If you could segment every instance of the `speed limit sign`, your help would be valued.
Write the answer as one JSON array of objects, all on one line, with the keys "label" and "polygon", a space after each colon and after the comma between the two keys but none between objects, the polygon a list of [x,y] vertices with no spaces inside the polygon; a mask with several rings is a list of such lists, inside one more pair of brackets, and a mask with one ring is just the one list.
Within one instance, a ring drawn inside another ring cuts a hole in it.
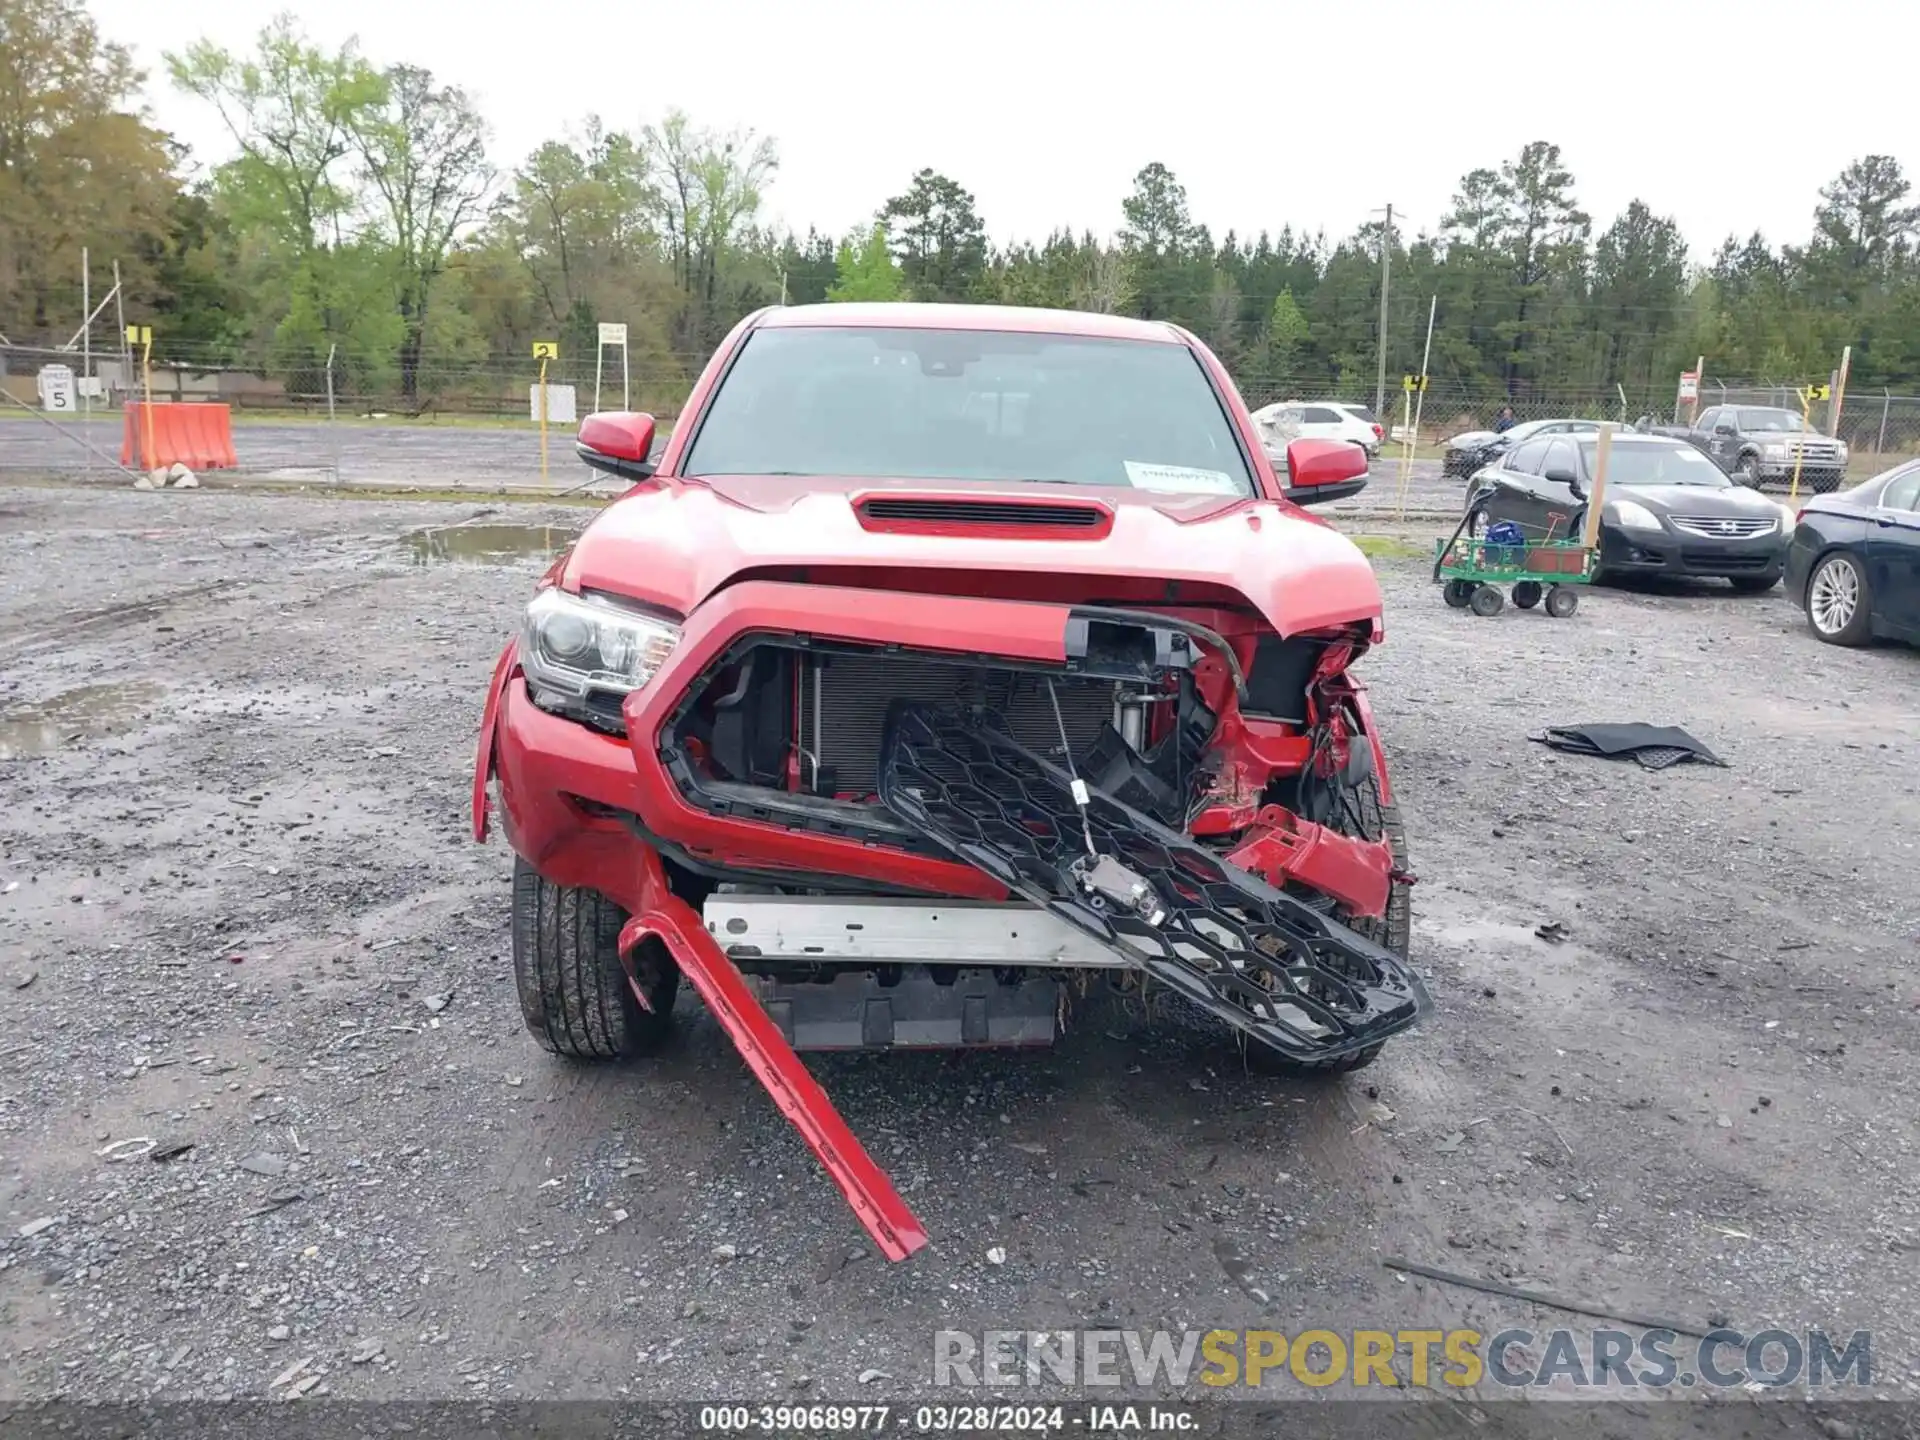
[{"label": "speed limit sign", "polygon": [[74,372],[64,364],[50,364],[40,369],[37,379],[37,390],[43,409],[50,412],[71,413],[76,409],[76,390]]}]

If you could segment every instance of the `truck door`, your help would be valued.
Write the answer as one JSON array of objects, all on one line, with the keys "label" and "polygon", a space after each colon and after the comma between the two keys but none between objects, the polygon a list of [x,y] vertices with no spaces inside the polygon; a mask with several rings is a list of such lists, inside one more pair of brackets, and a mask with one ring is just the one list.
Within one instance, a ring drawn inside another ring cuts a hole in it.
[{"label": "truck door", "polygon": [[1719,430],[1723,420],[1730,417],[1732,412],[1715,406],[1702,413],[1695,425],[1691,439],[1711,457],[1722,470],[1728,470],[1730,462],[1725,458],[1726,438]]}]

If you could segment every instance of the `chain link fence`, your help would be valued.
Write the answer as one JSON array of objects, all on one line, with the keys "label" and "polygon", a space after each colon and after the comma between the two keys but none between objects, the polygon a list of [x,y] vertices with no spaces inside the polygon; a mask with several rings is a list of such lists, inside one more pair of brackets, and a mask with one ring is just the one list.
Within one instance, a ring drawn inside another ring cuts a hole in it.
[{"label": "chain link fence", "polygon": [[[566,357],[548,364],[548,423],[544,449],[536,420],[538,362],[507,355],[422,369],[411,396],[402,392],[392,367],[358,367],[337,355],[308,370],[155,364],[150,377],[156,402],[226,404],[231,410],[238,475],[279,481],[412,486],[427,489],[544,487],[562,491],[593,482],[571,453],[577,417],[594,409],[596,374],[592,358]],[[135,358],[119,349],[84,356],[63,348],[0,345],[0,473],[131,479],[134,466],[121,464],[126,407],[145,382]],[[1329,388],[1324,379],[1244,372],[1236,378],[1250,409],[1282,401],[1362,406],[1385,430],[1390,454],[1408,438],[1410,416],[1418,415],[1415,455],[1430,457],[1433,449],[1463,431],[1491,428],[1504,405],[1521,421],[1569,416],[1632,422],[1646,416],[1670,423],[1676,412],[1673,390],[1567,391],[1514,399],[1433,377],[1425,393],[1407,396],[1394,376],[1380,414],[1374,415],[1372,387]],[[1920,453],[1920,397],[1857,389],[1846,394],[1837,430],[1852,452],[1856,479]],[[626,403],[655,413],[666,432],[705,356],[657,355],[633,361],[624,382]],[[1800,409],[1795,386],[1706,379],[1700,387],[1700,408],[1725,403]],[[624,398],[618,352],[609,351],[598,376],[600,405],[614,409]],[[72,371],[75,385],[65,408],[50,409],[40,376],[50,367]],[[1817,402],[1809,417],[1815,428],[1830,429],[1830,402]]]},{"label": "chain link fence", "polygon": [[[1409,414],[1418,414],[1417,450],[1442,444],[1456,434],[1491,428],[1504,405],[1511,408],[1517,422],[1555,418],[1602,419],[1634,423],[1649,417],[1655,424],[1685,423],[1687,407],[1675,405],[1675,387],[1657,395],[1641,390],[1575,391],[1509,400],[1432,379],[1424,395],[1407,396],[1395,376],[1381,414],[1374,415],[1372,389],[1363,394],[1327,387],[1324,382],[1295,383],[1252,375],[1239,381],[1250,409],[1274,403],[1337,404],[1360,407],[1386,429],[1390,446],[1405,440]],[[1850,477],[1859,480],[1920,454],[1920,396],[1896,395],[1885,389],[1855,389],[1844,393],[1836,428],[1830,400],[1815,402],[1808,411],[1808,423],[1824,433],[1836,433],[1851,450]],[[1698,411],[1717,405],[1746,405],[1802,411],[1797,386],[1707,379],[1701,384]]]},{"label": "chain link fence", "polygon": [[[334,365],[273,375],[257,369],[154,363],[150,373],[155,404],[217,403],[229,407],[237,468],[220,474],[290,483],[357,484],[435,489],[584,488],[605,479],[579,465],[572,448],[578,418],[595,408],[595,374],[592,359],[548,364],[545,436],[539,423],[539,362],[505,357],[453,371],[438,366],[434,386],[409,398],[386,382],[370,385],[336,356]],[[142,398],[147,378],[134,358],[113,351],[88,358],[63,348],[0,345],[0,474],[133,482],[139,468],[139,446],[124,444],[130,407]],[[624,386],[627,404],[655,412],[664,436],[698,367],[687,358],[671,357],[631,367]],[[616,408],[623,403],[623,380],[617,352],[599,377],[601,407]],[[69,371],[71,386],[48,387],[43,376]]]}]

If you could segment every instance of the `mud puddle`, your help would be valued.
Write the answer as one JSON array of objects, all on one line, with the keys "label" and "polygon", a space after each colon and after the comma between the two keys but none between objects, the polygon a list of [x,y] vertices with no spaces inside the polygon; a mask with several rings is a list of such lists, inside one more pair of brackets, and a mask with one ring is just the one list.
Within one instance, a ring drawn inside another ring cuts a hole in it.
[{"label": "mud puddle", "polygon": [[[1507,984],[1518,983],[1561,1005],[1586,1002],[1607,994],[1617,977],[1616,967],[1575,938],[1548,939],[1540,923],[1530,917],[1516,921],[1491,912],[1472,896],[1435,885],[1426,887],[1413,921],[1422,941],[1451,953],[1468,977],[1477,981],[1497,978]],[[1555,931],[1549,933],[1567,936],[1571,932]]]},{"label": "mud puddle", "polygon": [[126,682],[79,687],[63,692],[42,703],[0,711],[0,760],[11,760],[50,753],[71,741],[133,729],[135,721],[165,695],[165,687],[155,682]]},{"label": "mud puddle", "polygon": [[509,565],[526,558],[549,558],[571,544],[578,532],[571,527],[551,525],[478,524],[421,528],[407,533],[401,540],[416,565],[454,564]]}]

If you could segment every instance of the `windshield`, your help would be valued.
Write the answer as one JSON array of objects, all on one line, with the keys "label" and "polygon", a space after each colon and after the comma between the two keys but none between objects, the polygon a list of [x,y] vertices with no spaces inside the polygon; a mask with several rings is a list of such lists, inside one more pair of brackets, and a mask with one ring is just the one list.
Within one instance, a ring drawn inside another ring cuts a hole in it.
[{"label": "windshield", "polygon": [[1799,432],[1806,428],[1801,417],[1785,410],[1763,409],[1751,409],[1738,411],[1740,431],[1749,433],[1765,431],[1780,432]]},{"label": "windshield", "polygon": [[766,328],[753,334],[719,386],[683,469],[687,475],[782,475],[1062,483],[1247,496],[1258,492],[1226,414],[1196,357],[1184,345],[1024,333],[900,328]]},{"label": "windshield", "polygon": [[[1617,486],[1692,486],[1704,488],[1728,488],[1732,482],[1710,459],[1692,445],[1626,444],[1615,443],[1610,457],[1607,481],[1610,489]],[[1582,442],[1581,447],[1583,467],[1589,476],[1593,473],[1596,445],[1592,442]]]}]

